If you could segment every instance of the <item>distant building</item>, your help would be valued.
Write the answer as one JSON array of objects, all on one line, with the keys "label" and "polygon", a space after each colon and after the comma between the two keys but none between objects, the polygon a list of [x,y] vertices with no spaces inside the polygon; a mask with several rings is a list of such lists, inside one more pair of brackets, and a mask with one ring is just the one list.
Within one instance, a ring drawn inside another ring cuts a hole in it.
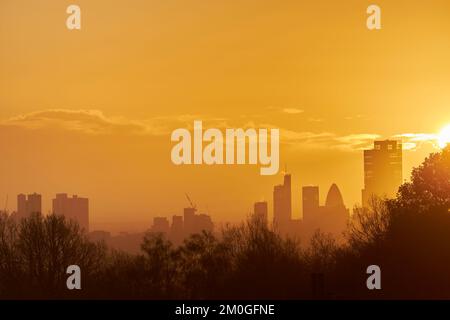
[{"label": "distant building", "polygon": [[184,236],[184,227],[183,216],[174,215],[172,218],[172,223],[170,231],[170,240],[176,245],[178,245],[182,243]]},{"label": "distant building", "polygon": [[184,208],[184,235],[189,236],[190,234],[199,233],[202,231],[213,231],[213,224],[211,219],[209,215],[203,214],[196,214],[196,209],[191,207],[187,207],[189,208]]},{"label": "distant building", "polygon": [[254,216],[257,220],[263,222],[266,226],[268,223],[268,205],[266,201],[262,201],[260,202],[256,202],[254,205]]},{"label": "distant building", "polygon": [[284,174],[284,182],[282,185],[278,185],[274,187],[273,196],[273,201],[274,227],[278,229],[282,233],[287,232],[290,228],[291,217],[292,213],[291,194],[291,174]]},{"label": "distant building", "polygon": [[328,192],[324,206],[320,206],[319,201],[319,187],[315,186],[302,187],[303,207],[303,214],[304,230],[310,235],[317,230],[326,233],[331,233],[338,237],[342,236],[342,232],[346,229],[349,217],[349,211],[345,206],[341,192],[336,184],[332,184]]},{"label": "distant building", "polygon": [[200,215],[196,215],[196,219],[195,224],[194,233],[201,233],[202,231],[211,232],[213,231],[213,223],[210,216],[206,214],[198,214]]},{"label": "distant building", "polygon": [[42,213],[42,198],[40,194],[34,193],[33,194],[29,194],[28,197],[24,194],[19,194],[17,197],[17,218],[21,219],[29,217],[32,213]]},{"label": "distant building", "polygon": [[369,204],[371,197],[376,196],[392,198],[395,197],[399,187],[402,183],[402,146],[401,142],[393,140],[386,140],[382,141],[374,141],[374,148],[370,150],[364,150],[364,188],[362,191],[362,203],[366,208]]},{"label": "distant building", "polygon": [[341,192],[336,184],[332,184],[327,194],[326,200],[324,208],[324,213],[326,221],[325,225],[325,229],[332,233],[338,235],[346,229],[350,214],[349,215],[349,210],[345,206]]},{"label": "distant building", "polygon": [[196,209],[191,207],[187,208],[184,208],[183,216],[177,215],[172,215],[172,223],[170,226],[168,218],[164,217],[154,217],[153,224],[150,230],[152,232],[157,232],[166,234],[171,242],[176,245],[181,244],[184,238],[188,237],[193,234],[201,233],[202,231],[213,232],[214,226],[210,216],[206,214],[196,214]]},{"label": "distant building", "polygon": [[303,216],[303,221],[306,223],[311,223],[314,219],[320,205],[319,202],[319,186],[304,186],[302,189],[302,194]]},{"label": "distant building", "polygon": [[56,198],[52,200],[53,209],[53,213],[57,215],[63,215],[68,219],[77,222],[81,228],[88,232],[89,230],[89,200],[86,198],[82,198],[75,195],[71,198],[65,193],[56,194]]},{"label": "distant building", "polygon": [[88,236],[91,241],[96,242],[103,242],[101,241],[108,242],[111,238],[111,233],[106,231],[101,230],[97,230],[95,231],[89,232]]},{"label": "distant building", "polygon": [[191,207],[187,207],[189,208],[184,208],[183,214],[184,218],[184,230],[185,234],[190,234],[194,233],[195,227],[195,215],[196,209]]},{"label": "distant building", "polygon": [[153,220],[153,225],[151,231],[157,233],[162,233],[168,235],[170,230],[169,223],[168,219],[165,217],[155,217]]},{"label": "distant building", "polygon": [[145,236],[145,232],[139,233],[133,233],[121,232],[120,234],[114,235],[107,239],[107,243],[108,247],[114,248],[116,250],[123,251],[127,252],[131,254],[142,254],[141,246]]}]

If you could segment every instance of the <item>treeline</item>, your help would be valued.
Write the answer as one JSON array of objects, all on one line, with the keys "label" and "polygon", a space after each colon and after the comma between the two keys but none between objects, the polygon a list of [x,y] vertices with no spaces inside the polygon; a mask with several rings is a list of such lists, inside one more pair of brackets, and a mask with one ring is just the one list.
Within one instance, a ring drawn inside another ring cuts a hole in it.
[{"label": "treeline", "polygon": [[[109,250],[103,243],[91,243],[76,224],[66,221],[63,217],[34,215],[17,223],[5,214],[0,216],[0,298],[29,298],[192,299],[361,299],[450,298],[450,149],[430,155],[421,166],[413,170],[410,183],[406,183],[400,187],[397,198],[392,200],[374,199],[370,209],[355,208],[353,218],[345,235],[346,243],[338,245],[330,236],[317,232],[307,247],[293,240],[285,238],[270,230],[252,217],[244,225],[226,228],[217,236],[207,233],[193,235],[180,246],[175,247],[161,235],[147,233],[142,244],[142,254],[134,255]],[[68,290],[66,286],[66,267],[75,264],[81,267],[82,290]],[[366,270],[369,265],[378,265],[381,269],[381,290],[368,290],[366,284],[368,276]]]}]

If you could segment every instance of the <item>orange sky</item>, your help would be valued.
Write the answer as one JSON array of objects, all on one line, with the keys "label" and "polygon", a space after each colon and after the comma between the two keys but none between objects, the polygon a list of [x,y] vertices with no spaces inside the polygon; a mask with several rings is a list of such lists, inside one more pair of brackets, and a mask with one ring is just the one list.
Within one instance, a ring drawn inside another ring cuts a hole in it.
[{"label": "orange sky", "polygon": [[[369,145],[372,139],[412,133],[412,139],[433,140],[432,136],[418,136],[419,133],[433,134],[450,121],[450,40],[449,1],[375,1],[382,8],[382,31],[369,31],[366,27],[366,7],[373,2],[352,0],[340,1],[256,1],[244,0],[102,1],[1,0],[0,5],[0,169],[0,200],[10,194],[9,209],[15,209],[15,195],[20,192],[44,194],[44,210],[50,209],[50,199],[57,192],[74,193],[91,198],[91,229],[140,230],[150,225],[153,216],[179,214],[187,203],[183,193],[188,192],[202,211],[208,211],[216,221],[243,219],[256,200],[267,199],[271,203],[273,185],[281,182],[281,176],[259,176],[259,166],[175,167],[170,160],[170,132],[179,127],[191,126],[194,119],[202,120],[207,127],[276,127],[281,129],[281,166],[286,163],[293,176],[294,216],[300,216],[300,186],[308,184],[319,184],[323,201],[330,184],[336,181],[348,207],[359,201],[363,180],[361,149]],[[405,154],[405,175],[433,149],[431,142],[420,142]],[[69,31],[65,25],[67,6],[73,2],[81,7],[82,27],[81,31]]]}]

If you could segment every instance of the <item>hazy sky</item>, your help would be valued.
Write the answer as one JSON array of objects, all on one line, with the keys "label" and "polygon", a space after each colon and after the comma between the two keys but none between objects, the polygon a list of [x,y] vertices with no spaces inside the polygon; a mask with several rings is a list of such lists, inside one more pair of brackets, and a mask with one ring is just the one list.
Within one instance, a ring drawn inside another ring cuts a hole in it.
[{"label": "hazy sky", "polygon": [[[300,191],[302,185],[320,185],[323,203],[328,187],[334,182],[338,184],[348,207],[360,201],[360,191],[363,186],[362,148],[369,146],[373,139],[411,133],[404,141],[411,150],[405,152],[405,177],[433,148],[432,143],[412,140],[428,140],[450,121],[450,40],[450,1],[375,1],[382,9],[382,30],[370,31],[366,28],[366,8],[372,1],[310,1],[202,0],[52,1],[0,0],[0,203],[9,195],[9,210],[16,210],[16,193],[43,193],[45,211],[50,210],[50,199],[56,192],[67,192],[89,197],[91,201],[91,229],[131,230],[148,228],[153,216],[179,214],[187,204],[184,193],[188,193],[201,210],[210,213],[215,221],[236,221],[248,214],[254,201],[267,199],[271,208],[273,185],[282,181],[282,175],[261,177],[257,166],[174,166],[170,160],[170,132],[176,128],[191,126],[194,119],[204,120],[204,127],[276,127],[281,129],[281,162],[293,175],[294,216],[300,216]],[[69,31],[66,27],[66,7],[73,3],[81,7],[82,30]]]}]

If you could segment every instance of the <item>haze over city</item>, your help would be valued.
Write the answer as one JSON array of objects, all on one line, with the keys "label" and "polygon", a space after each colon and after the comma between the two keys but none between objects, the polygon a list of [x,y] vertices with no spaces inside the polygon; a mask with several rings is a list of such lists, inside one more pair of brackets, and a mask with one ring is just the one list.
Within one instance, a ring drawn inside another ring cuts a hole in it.
[{"label": "haze over city", "polygon": [[[99,315],[108,311],[128,317],[135,311],[157,319],[248,317],[264,315],[273,319],[306,312],[309,303],[313,314],[327,310],[335,319],[340,308],[348,318],[350,301],[377,300],[415,300],[411,308],[402,303],[402,314],[409,309],[416,314],[417,300],[450,299],[450,1],[322,0],[203,0],[51,1],[0,0],[0,300],[44,300],[53,313],[61,300],[114,300],[109,306],[101,303]],[[317,308],[328,300],[333,300],[331,307]],[[425,305],[427,317],[436,308]],[[133,305],[121,308],[120,299]]]},{"label": "haze over city", "polygon": [[[170,160],[170,132],[179,127],[189,127],[194,119],[202,119],[205,127],[280,127],[280,167],[292,173],[293,217],[301,217],[301,185],[318,185],[323,203],[330,184],[337,183],[348,208],[361,201],[363,182],[362,150],[371,146],[374,139],[404,139],[403,177],[408,179],[411,169],[437,148],[440,130],[449,123],[450,94],[448,90],[450,65],[448,37],[450,22],[443,13],[450,9],[448,1],[402,2],[377,1],[383,8],[383,29],[374,34],[364,28],[366,4],[357,1],[267,2],[246,1],[242,3],[219,1],[134,2],[129,6],[116,6],[107,1],[77,1],[83,9],[83,30],[68,34],[63,23],[66,4],[47,0],[33,3],[7,0],[0,3],[0,95],[1,199],[9,198],[9,209],[14,210],[16,194],[42,193],[44,213],[51,210],[51,200],[56,193],[78,194],[90,198],[91,229],[118,231],[142,231],[151,225],[153,217],[180,214],[187,203],[184,194],[188,193],[203,212],[207,212],[215,222],[243,220],[258,200],[267,200],[271,209],[273,186],[280,183],[283,175],[261,176],[255,166],[174,166]],[[409,41],[405,35],[414,35],[414,41]]]}]

